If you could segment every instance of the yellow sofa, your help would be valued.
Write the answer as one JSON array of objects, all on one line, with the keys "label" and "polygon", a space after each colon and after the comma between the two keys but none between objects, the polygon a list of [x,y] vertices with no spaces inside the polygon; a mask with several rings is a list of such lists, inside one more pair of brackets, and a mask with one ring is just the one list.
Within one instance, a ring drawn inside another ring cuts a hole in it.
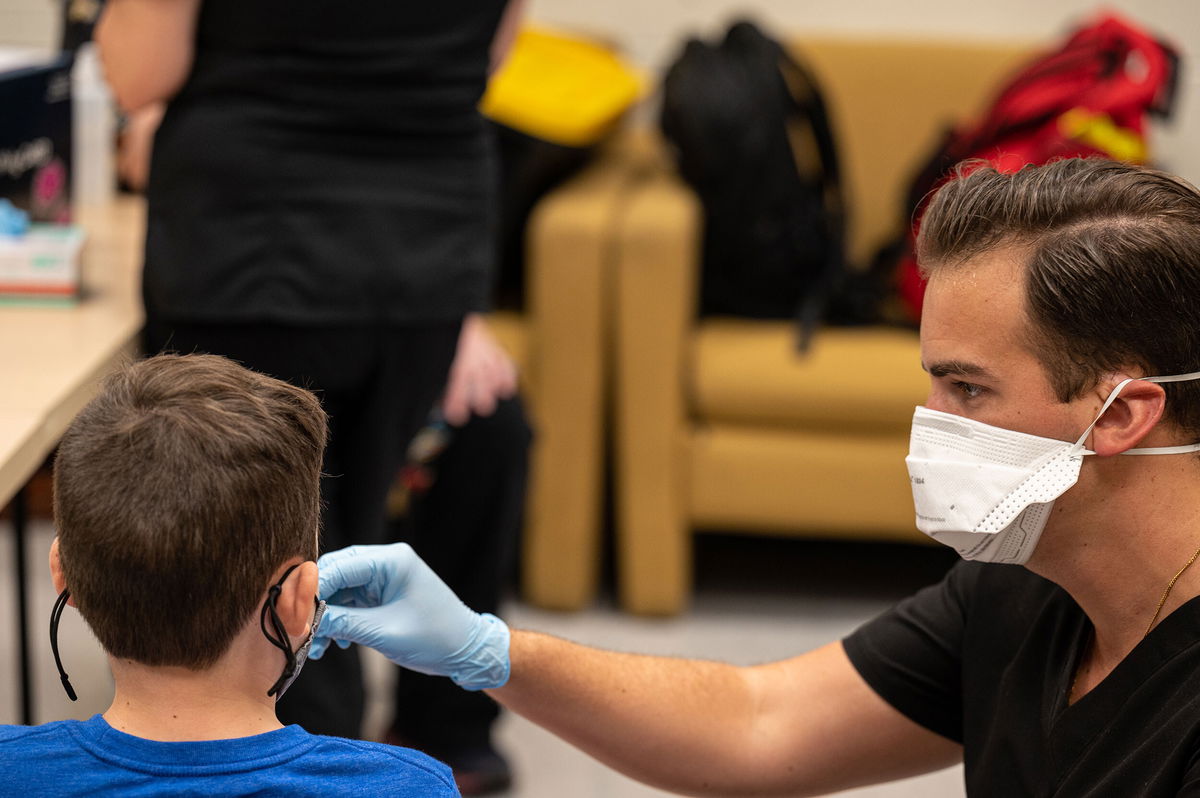
[{"label": "yellow sofa", "polygon": [[[756,534],[909,541],[918,541],[904,461],[912,410],[924,400],[927,385],[915,332],[882,328],[823,328],[803,357],[796,352],[790,323],[695,317],[702,216],[696,196],[678,179],[664,151],[628,196],[617,240],[614,313],[615,353],[615,520],[619,600],[629,612],[671,614],[685,607],[690,589],[692,533],[710,530]],[[898,230],[908,180],[948,124],[978,110],[1001,79],[1031,51],[1027,45],[812,38],[795,43],[798,54],[811,66],[826,97],[839,145],[850,217],[850,255],[859,264]]]}]

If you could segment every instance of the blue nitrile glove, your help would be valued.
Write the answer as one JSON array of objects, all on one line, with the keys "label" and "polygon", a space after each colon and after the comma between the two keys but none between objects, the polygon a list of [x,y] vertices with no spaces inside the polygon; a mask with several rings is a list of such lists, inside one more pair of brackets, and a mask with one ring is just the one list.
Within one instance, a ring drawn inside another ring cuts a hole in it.
[{"label": "blue nitrile glove", "polygon": [[375,649],[398,665],[426,674],[448,676],[460,686],[470,690],[501,687],[509,677],[509,628],[495,615],[477,613],[467,607],[406,543],[387,545],[354,546],[326,554],[319,559],[319,596],[329,604],[317,631],[309,656],[319,660],[331,640],[346,648],[352,642]]}]

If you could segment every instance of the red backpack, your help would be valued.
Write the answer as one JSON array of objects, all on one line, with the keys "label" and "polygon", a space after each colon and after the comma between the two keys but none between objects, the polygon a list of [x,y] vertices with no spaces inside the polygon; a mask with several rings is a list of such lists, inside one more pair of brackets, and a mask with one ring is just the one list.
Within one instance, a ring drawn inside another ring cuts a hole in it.
[{"label": "red backpack", "polygon": [[910,188],[907,210],[913,226],[900,246],[891,246],[899,296],[912,320],[919,321],[925,286],[914,257],[915,237],[926,200],[957,163],[966,159],[982,159],[1001,172],[1014,172],[1028,164],[1042,164],[1054,158],[1097,155],[1138,164],[1147,161],[1146,130],[1147,114],[1168,118],[1172,110],[1180,61],[1176,51],[1140,28],[1115,15],[1106,14],[1074,32],[1060,48],[1039,57],[1019,72],[1001,91],[984,119],[972,128],[951,130]]}]

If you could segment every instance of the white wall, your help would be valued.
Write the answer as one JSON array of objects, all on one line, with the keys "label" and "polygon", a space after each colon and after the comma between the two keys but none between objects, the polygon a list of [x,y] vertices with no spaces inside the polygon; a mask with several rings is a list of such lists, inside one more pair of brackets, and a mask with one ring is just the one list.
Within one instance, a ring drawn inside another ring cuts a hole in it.
[{"label": "white wall", "polygon": [[[712,31],[740,12],[754,16],[776,31],[867,32],[976,39],[1052,39],[1071,23],[1100,6],[1093,0],[882,0],[588,0],[527,0],[529,17],[545,22],[599,32],[622,44],[634,62],[658,70],[668,61],[685,35]],[[1195,0],[1107,0],[1106,6],[1123,11],[1160,35],[1170,37],[1185,56],[1185,70],[1176,120],[1155,133],[1154,148],[1161,163],[1200,184],[1200,120],[1200,72],[1190,59],[1200,57],[1200,3]],[[50,47],[57,35],[57,0],[0,0],[0,43]]]},{"label": "white wall", "polygon": [[54,44],[58,35],[58,0],[0,0],[0,45],[48,48]]}]

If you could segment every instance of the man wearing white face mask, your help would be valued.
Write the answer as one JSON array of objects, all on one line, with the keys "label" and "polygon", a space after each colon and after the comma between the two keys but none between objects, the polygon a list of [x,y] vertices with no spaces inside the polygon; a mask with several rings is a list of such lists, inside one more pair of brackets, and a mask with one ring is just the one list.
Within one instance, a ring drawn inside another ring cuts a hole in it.
[{"label": "man wearing white face mask", "polygon": [[932,379],[928,401],[915,414],[908,462],[919,527],[965,557],[945,578],[834,644],[786,661],[756,667],[608,653],[506,626],[467,609],[404,547],[365,547],[322,557],[320,591],[331,604],[312,651],[317,657],[330,640],[371,645],[408,668],[447,675],[469,689],[488,689],[495,698],[639,780],[690,794],[818,794],[929,771],[962,759],[970,796],[1200,796],[1200,564],[1200,382],[1200,192],[1177,178],[1132,166],[1093,160],[1068,160],[1007,175],[973,164],[936,194],[923,218],[917,253],[929,279],[921,332],[922,360]]}]

